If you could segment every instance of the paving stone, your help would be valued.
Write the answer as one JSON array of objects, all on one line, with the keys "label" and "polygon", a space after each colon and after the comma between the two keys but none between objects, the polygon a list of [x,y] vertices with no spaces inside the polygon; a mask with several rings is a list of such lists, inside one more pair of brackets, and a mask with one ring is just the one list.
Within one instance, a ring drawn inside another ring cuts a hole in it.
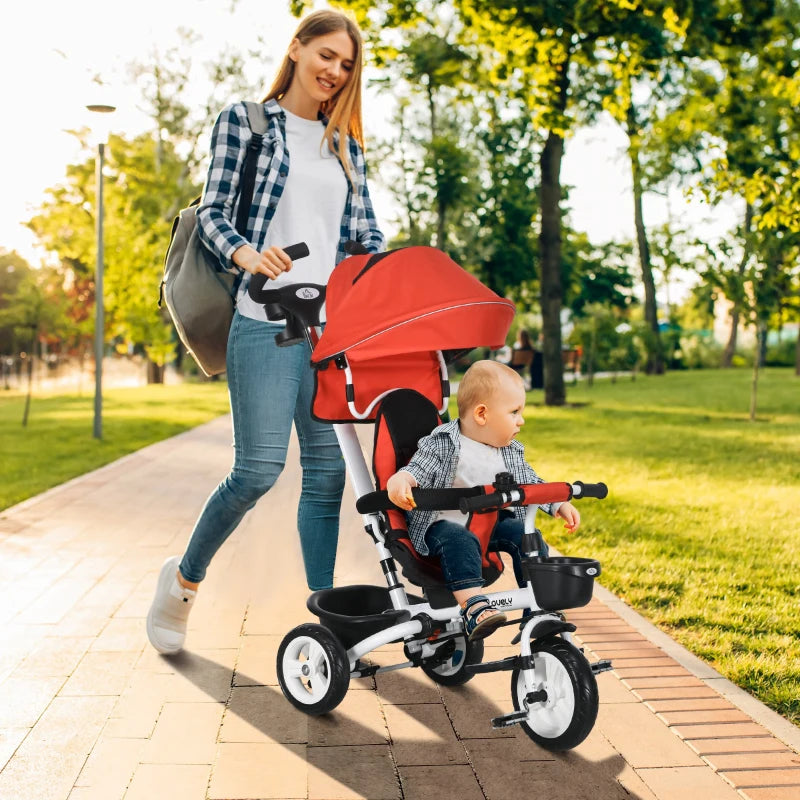
[{"label": "paving stone", "polygon": [[308,747],[308,797],[329,800],[350,800],[355,797],[367,800],[397,800],[400,796],[400,784],[388,745],[347,747]]},{"label": "paving stone", "polygon": [[36,645],[20,664],[12,675],[20,677],[55,677],[59,676],[65,679],[70,676],[95,639],[91,637],[46,637]]},{"label": "paving stone", "polygon": [[155,800],[155,798],[204,798],[209,779],[210,766],[206,765],[154,764],[142,764],[136,769],[127,792],[124,796],[126,800]]},{"label": "paving stone", "polygon": [[278,686],[278,681],[276,667],[276,657],[282,638],[278,636],[252,635],[241,636],[241,644],[234,677],[234,686],[255,685]]},{"label": "paving stone", "polygon": [[434,797],[438,800],[485,800],[485,796],[471,767],[467,765],[437,766],[411,766],[405,765],[398,768],[402,784],[404,800],[429,800]]},{"label": "paving stone", "polygon": [[680,687],[667,686],[657,687],[646,686],[642,687],[630,687],[636,696],[647,702],[654,700],[688,700],[695,699],[704,701],[709,698],[720,698],[719,694],[709,686],[698,681],[697,685]]},{"label": "paving stone", "polygon": [[693,767],[670,767],[658,769],[637,769],[638,774],[653,791],[660,800],[684,800],[688,797],[703,797],[715,800],[741,800],[739,794],[718,775],[702,766]]},{"label": "paving stone", "polygon": [[[386,721],[377,695],[373,692],[354,691],[348,692],[341,704],[329,714],[308,718],[308,746],[362,745],[385,744],[390,740]],[[281,696],[284,702],[289,705],[287,701]]]},{"label": "paving stone", "polygon": [[701,739],[693,740],[687,738],[686,743],[697,753],[704,756],[722,754],[772,752],[780,752],[785,750],[785,744],[764,732],[764,734],[754,737]]},{"label": "paving stone", "polygon": [[739,710],[732,704],[715,693],[707,697],[666,699],[660,700],[648,700],[645,705],[656,713],[688,711],[716,711]]},{"label": "paving stone", "polygon": [[154,730],[142,755],[142,763],[199,764],[212,764],[216,750],[217,737],[221,722],[224,706],[217,703],[166,703],[162,708]]},{"label": "paving stone", "polygon": [[780,786],[784,787],[793,786],[800,796],[800,767],[784,769],[739,770],[728,772],[720,772],[724,777],[735,786],[744,788],[751,787]]},{"label": "paving stone", "polygon": [[84,800],[122,800],[140,760],[140,756],[145,747],[145,741],[122,738],[109,738],[104,735],[94,746],[74,786],[83,790],[82,794],[72,793]]},{"label": "paving stone", "polygon": [[131,651],[107,652],[94,652],[90,650],[83,657],[75,670],[58,693],[63,696],[68,695],[121,695],[128,683],[135,663],[139,656],[138,652]]},{"label": "paving stone", "polygon": [[17,748],[30,731],[30,728],[24,727],[16,728],[0,728],[0,770],[2,770]]},{"label": "paving stone", "polygon": [[722,754],[710,754],[703,757],[717,771],[724,772],[732,770],[748,769],[800,768],[800,755],[788,749],[774,752],[754,753]]},{"label": "paving stone", "polygon": [[[383,673],[376,673],[375,680],[378,694],[382,703],[387,704],[422,703],[439,703],[441,699],[439,687],[419,668],[411,668]],[[384,663],[391,663],[386,659]]]},{"label": "paving stone", "polygon": [[281,743],[304,744],[308,742],[308,725],[309,717],[293,707],[280,692],[268,687],[235,687],[232,691],[219,734],[219,742]]},{"label": "paving stone", "polygon": [[797,800],[798,796],[798,792],[796,787],[761,787],[759,788],[744,788],[740,790],[740,796],[746,800]]},{"label": "paving stone", "polygon": [[87,755],[91,750],[114,703],[114,699],[109,697],[60,697],[54,699],[45,712],[0,773],[0,797],[42,800],[60,800],[68,795],[84,765]]},{"label": "paving stone", "polygon": [[438,704],[411,704],[407,705],[385,705],[384,711],[392,743],[392,749],[396,763],[400,765],[441,765],[466,763],[466,756],[463,745],[459,742],[444,708]]},{"label": "paving stone", "polygon": [[598,716],[598,725],[601,731],[614,745],[630,765],[637,770],[647,767],[697,766],[702,763],[698,757],[643,705],[626,705],[624,716],[617,713],[613,706],[601,705]]},{"label": "paving stone", "polygon": [[700,725],[692,725],[688,724],[672,726],[672,730],[683,739],[693,739],[740,738],[756,736],[768,733],[763,727],[753,722],[741,722],[737,723],[727,723]]},{"label": "paving stone", "polygon": [[209,800],[230,800],[234,798],[258,798],[288,800],[307,797],[308,768],[306,762],[306,745],[255,743],[224,743],[219,745],[218,753],[212,775],[208,793]]},{"label": "paving stone", "polygon": [[689,710],[661,712],[657,714],[668,726],[679,725],[688,725],[712,723],[747,722],[752,722],[752,718],[735,708],[721,710]]},{"label": "paving stone", "polygon": [[2,724],[4,728],[30,728],[34,726],[41,715],[56,695],[65,680],[59,677],[37,678],[10,677],[0,684],[0,709],[2,709]]}]

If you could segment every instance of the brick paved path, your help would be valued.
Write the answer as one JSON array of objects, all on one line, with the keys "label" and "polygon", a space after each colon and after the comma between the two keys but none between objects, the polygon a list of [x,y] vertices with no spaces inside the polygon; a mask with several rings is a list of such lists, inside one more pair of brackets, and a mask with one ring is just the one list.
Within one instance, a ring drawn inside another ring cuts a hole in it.
[{"label": "brick paved path", "polygon": [[[556,756],[537,748],[519,729],[492,731],[488,719],[511,710],[508,673],[483,674],[459,689],[438,688],[418,670],[405,670],[354,681],[342,705],[329,717],[312,719],[296,712],[280,694],[273,665],[280,640],[295,624],[312,620],[308,612],[294,517],[298,494],[298,468],[293,465],[220,551],[195,602],[186,652],[170,659],[159,656],[146,643],[144,620],[162,559],[181,551],[198,509],[230,462],[229,419],[224,418],[147,449],[0,514],[0,800],[182,800],[259,798],[480,799],[539,797],[551,800],[683,800],[690,793],[711,800],[798,800],[800,783],[797,730],[751,701],[748,712],[777,730],[781,739],[736,707],[737,693],[709,669],[689,670],[693,663],[665,637],[648,631],[628,609],[600,589],[592,605],[570,614],[591,657],[613,657],[616,671],[599,676],[601,706],[596,729],[576,751]],[[363,532],[348,487],[336,583],[383,583],[371,544]],[[513,652],[504,631],[489,639],[487,658],[500,658]],[[386,665],[400,659],[394,645],[374,657]]]}]

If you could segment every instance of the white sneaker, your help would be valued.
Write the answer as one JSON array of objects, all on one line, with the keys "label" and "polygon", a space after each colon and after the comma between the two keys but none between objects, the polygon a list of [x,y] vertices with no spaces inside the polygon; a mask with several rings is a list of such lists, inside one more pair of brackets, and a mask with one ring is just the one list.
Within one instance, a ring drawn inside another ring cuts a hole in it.
[{"label": "white sneaker", "polygon": [[162,654],[174,654],[182,649],[186,634],[188,616],[196,596],[197,592],[183,587],[176,578],[180,556],[172,556],[164,562],[159,575],[154,599],[147,617],[146,629],[149,640],[153,647]]}]

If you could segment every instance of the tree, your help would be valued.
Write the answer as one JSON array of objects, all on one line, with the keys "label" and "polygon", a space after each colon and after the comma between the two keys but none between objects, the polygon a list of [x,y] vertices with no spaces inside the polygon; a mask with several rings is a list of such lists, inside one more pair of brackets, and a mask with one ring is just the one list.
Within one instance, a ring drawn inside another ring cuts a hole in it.
[{"label": "tree", "polygon": [[[174,356],[178,341],[168,316],[157,307],[165,251],[174,214],[201,192],[208,137],[213,117],[230,98],[254,96],[253,86],[247,86],[243,64],[246,54],[224,55],[210,66],[210,89],[207,103],[199,107],[184,100],[191,63],[192,34],[184,32],[183,47],[152,54],[148,64],[131,66],[132,74],[139,84],[152,121],[150,130],[131,137],[111,136],[107,150],[105,204],[105,273],[106,335],[121,352],[144,352],[149,360],[148,378],[162,380],[164,365]],[[59,257],[62,280],[75,290],[75,301],[86,311],[94,299],[95,209],[94,160],[86,131],[74,132],[86,151],[85,161],[68,167],[65,181],[49,191],[45,202],[28,224],[44,246]]]},{"label": "tree", "polygon": [[34,363],[41,338],[48,334],[58,335],[63,318],[63,306],[59,299],[58,284],[53,282],[51,274],[29,270],[4,299],[3,306],[0,310],[0,327],[11,327],[17,341],[22,343],[24,349],[22,354],[27,363],[27,390],[22,422],[23,427],[27,426],[32,396],[33,370]]}]

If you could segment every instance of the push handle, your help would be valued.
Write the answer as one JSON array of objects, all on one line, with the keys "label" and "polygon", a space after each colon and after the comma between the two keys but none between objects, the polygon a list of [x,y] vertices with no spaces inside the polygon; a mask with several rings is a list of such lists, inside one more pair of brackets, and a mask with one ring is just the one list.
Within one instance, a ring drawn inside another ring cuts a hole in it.
[{"label": "push handle", "polygon": [[573,497],[576,499],[587,497],[599,499],[605,499],[608,494],[608,490],[607,485],[601,482],[597,483],[585,483],[578,481],[572,485]]},{"label": "push handle", "polygon": [[[251,279],[248,288],[248,293],[255,302],[265,302],[259,299],[269,278],[265,273],[255,273]],[[282,248],[292,261],[307,257],[310,253],[309,248],[305,242],[300,242],[289,246]]]}]

